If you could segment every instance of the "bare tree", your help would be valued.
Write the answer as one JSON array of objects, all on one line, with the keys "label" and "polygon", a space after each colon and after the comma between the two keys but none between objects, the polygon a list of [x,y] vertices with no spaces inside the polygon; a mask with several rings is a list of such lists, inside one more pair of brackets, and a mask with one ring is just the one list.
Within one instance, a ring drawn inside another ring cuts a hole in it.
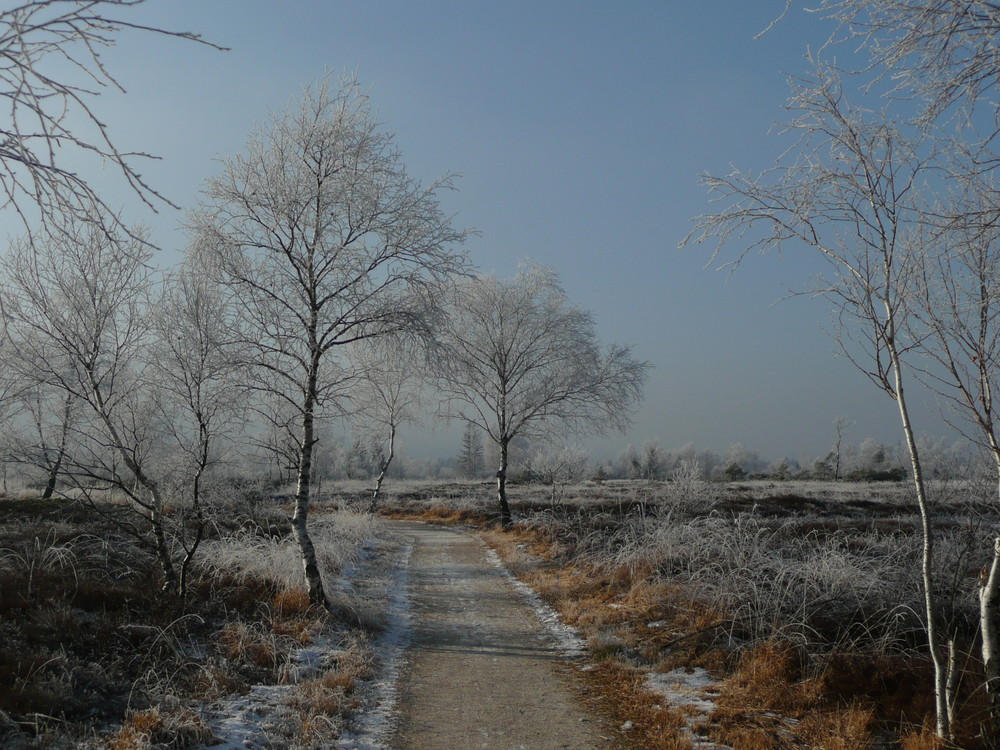
[{"label": "bare tree", "polygon": [[337,351],[348,343],[424,326],[434,298],[427,290],[464,266],[463,257],[449,250],[467,234],[454,228],[438,206],[437,193],[452,186],[449,177],[425,187],[408,176],[391,135],[378,127],[367,98],[353,79],[346,79],[338,92],[331,91],[328,80],[304,92],[300,102],[251,136],[244,154],[225,160],[221,176],[208,182],[206,206],[192,219],[201,253],[209,253],[239,312],[259,375],[257,387],[284,401],[295,414],[299,432],[293,529],[302,555],[305,578],[312,602],[327,603],[307,522],[318,409],[333,409],[345,393],[350,374]]},{"label": "bare tree", "polygon": [[[1000,424],[993,395],[1000,389],[1000,289],[996,288],[1000,272],[1000,211],[997,207],[997,192],[990,179],[981,175],[967,181],[961,196],[950,205],[940,207],[929,217],[928,233],[934,253],[924,265],[913,323],[924,352],[933,364],[923,369],[924,378],[952,407],[963,420],[953,425],[968,439],[986,449],[991,457],[1000,497]],[[979,587],[981,650],[984,665],[985,683],[994,728],[1000,728],[1000,533],[993,538],[993,561],[984,568]]]},{"label": "bare tree", "polygon": [[110,221],[66,225],[65,230],[40,242],[27,238],[12,248],[3,295],[3,312],[11,332],[11,345],[23,366],[76,401],[87,413],[87,421],[75,428],[79,452],[64,466],[78,477],[108,485],[124,493],[148,521],[154,550],[168,591],[178,589],[178,579],[164,527],[164,494],[151,466],[159,429],[156,406],[144,385],[148,339],[148,297],[152,284],[148,247],[138,230],[132,229],[125,238],[109,231]]},{"label": "bare tree", "polygon": [[29,228],[38,219],[51,228],[62,221],[93,220],[99,216],[112,220],[119,231],[128,229],[111,213],[86,177],[67,165],[89,161],[96,171],[111,165],[136,195],[149,206],[173,205],[145,182],[134,162],[150,154],[123,150],[111,140],[107,126],[92,105],[101,88],[124,89],[99,56],[102,48],[113,46],[121,33],[128,31],[146,32],[194,41],[221,49],[190,32],[169,31],[126,19],[129,10],[146,0],[31,0],[0,11],[0,96],[6,103],[6,117],[0,127],[0,203],[15,210]]},{"label": "bare tree", "polygon": [[365,340],[352,347],[350,358],[359,375],[351,390],[352,416],[355,432],[366,444],[377,446],[378,471],[369,506],[369,512],[374,513],[377,508],[381,487],[394,457],[397,433],[401,425],[418,421],[421,406],[424,376],[421,370],[419,351],[412,341],[398,336],[386,336],[381,338]]},{"label": "bare tree", "polygon": [[842,455],[843,437],[847,429],[854,424],[847,416],[837,416],[834,421],[836,436],[834,448],[834,458],[835,462],[834,469],[834,477],[835,481],[840,481],[842,473]]},{"label": "bare tree", "polygon": [[273,484],[286,484],[294,481],[297,464],[298,445],[299,441],[296,431],[296,416],[284,400],[273,396],[252,404],[260,426],[251,436],[250,441],[252,445],[267,456],[268,478]]},{"label": "bare tree", "polygon": [[528,460],[527,470],[532,476],[551,487],[550,500],[555,502],[561,486],[582,480],[586,473],[590,457],[582,446],[550,444],[536,450]]},{"label": "bare tree", "polygon": [[837,70],[818,64],[815,81],[795,80],[789,107],[798,114],[787,129],[800,138],[773,169],[756,176],[736,171],[724,177],[707,176],[703,180],[727,207],[715,214],[701,216],[689,239],[718,238],[717,255],[725,244],[745,243],[733,264],[738,264],[753,250],[767,251],[788,245],[809,247],[827,261],[831,272],[811,291],[827,297],[838,315],[837,338],[844,352],[869,380],[896,402],[909,455],[923,535],[922,579],[928,646],[935,670],[936,731],[941,738],[951,736],[951,706],[948,687],[948,667],[939,630],[937,600],[933,584],[934,548],[929,501],[904,387],[908,369],[904,358],[916,345],[906,337],[905,325],[912,313],[911,293],[919,277],[921,237],[918,189],[927,158],[883,115],[853,106],[845,99]]},{"label": "bare tree", "polygon": [[443,399],[442,414],[479,426],[498,447],[497,494],[503,526],[511,527],[512,517],[506,494],[509,445],[515,437],[559,430],[561,435],[585,429],[597,434],[627,427],[632,410],[640,400],[649,365],[634,359],[628,347],[613,345],[602,353],[590,314],[568,302],[553,270],[531,265],[506,282],[492,275],[469,278],[457,284],[450,307],[450,321],[437,333],[442,351],[437,378]]},{"label": "bare tree", "polygon": [[1000,66],[1000,5],[992,0],[824,0],[819,8],[822,13],[839,21],[841,25],[832,40],[864,45],[872,55],[868,71],[877,80],[888,79],[893,97],[919,97],[926,104],[921,119],[929,124],[957,105],[964,116],[969,117],[981,102],[991,110],[991,116],[996,118],[996,90]]},{"label": "bare tree", "polygon": [[[210,493],[207,487],[213,469],[226,463],[227,451],[234,445],[234,431],[245,423],[248,397],[246,383],[245,361],[236,350],[237,331],[223,294],[199,268],[183,268],[167,280],[151,314],[149,355],[146,386],[156,393],[155,403],[164,434],[165,448],[175,454],[170,493],[176,509],[174,521],[181,527],[175,537],[183,552],[179,575],[179,589],[182,596],[186,595],[190,565],[204,536],[208,522],[205,505]],[[194,527],[189,534],[184,527],[189,524]]]},{"label": "bare tree", "polygon": [[25,466],[35,467],[43,472],[46,479],[41,499],[50,499],[55,492],[69,446],[74,418],[74,399],[72,395],[36,379],[21,390],[17,399],[20,407],[16,409],[21,419],[11,424],[5,444],[5,458]]},{"label": "bare tree", "polygon": [[[40,461],[49,473],[50,490],[59,470],[83,488],[101,487],[123,494],[147,522],[166,590],[185,595],[190,567],[208,523],[204,511],[206,475],[221,461],[225,445],[246,409],[245,389],[241,392],[241,360],[233,353],[236,341],[224,298],[203,275],[184,268],[166,281],[157,296],[149,249],[137,228],[118,236],[109,230],[113,222],[97,221],[85,224],[69,224],[43,242],[36,236],[13,246],[4,287],[3,311],[10,330],[10,342],[26,378],[34,378],[49,399],[61,404],[57,438],[49,438],[53,426],[43,424],[45,407],[28,408],[39,436]],[[118,525],[141,537],[147,533],[133,518],[113,517]]]},{"label": "bare tree", "polygon": [[[991,0],[824,0],[820,9],[842,23],[832,41],[860,42],[870,53],[869,72],[875,81],[889,80],[892,97],[918,98],[923,104],[918,121],[924,128],[946,121],[947,152],[951,155],[951,187],[966,196],[959,206],[940,207],[930,219],[944,251],[936,259],[926,279],[922,304],[925,329],[933,332],[927,340],[927,353],[940,367],[936,386],[974,429],[974,441],[985,446],[991,455],[997,456],[991,383],[997,362],[993,346],[994,283],[993,253],[996,189],[986,186],[998,162],[996,140],[1000,125],[997,93],[1000,73],[1000,4]],[[980,621],[984,666],[994,728],[1000,727],[1000,558],[1000,535],[994,539],[995,558],[980,583]],[[945,305],[937,311],[932,304]]]}]

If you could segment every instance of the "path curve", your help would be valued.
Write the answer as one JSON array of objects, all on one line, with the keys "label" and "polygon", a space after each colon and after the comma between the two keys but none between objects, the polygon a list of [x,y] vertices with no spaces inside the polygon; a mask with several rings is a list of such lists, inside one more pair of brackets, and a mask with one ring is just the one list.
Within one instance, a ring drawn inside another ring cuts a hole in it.
[{"label": "path curve", "polygon": [[399,726],[392,746],[400,750],[463,750],[483,747],[492,750],[602,750],[612,746],[607,732],[576,698],[564,658],[505,577],[487,561],[482,544],[468,533],[411,522],[393,522],[392,527],[412,538],[414,545],[410,563],[409,582],[413,630],[408,665],[400,685]]}]

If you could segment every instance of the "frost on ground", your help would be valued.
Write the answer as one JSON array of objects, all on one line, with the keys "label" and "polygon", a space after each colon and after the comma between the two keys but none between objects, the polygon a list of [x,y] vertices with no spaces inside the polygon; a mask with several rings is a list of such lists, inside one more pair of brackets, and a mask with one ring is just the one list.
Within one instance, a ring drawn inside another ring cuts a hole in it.
[{"label": "frost on ground", "polygon": [[[359,683],[354,693],[355,710],[340,736],[331,722],[330,739],[310,746],[362,750],[380,750],[386,747],[391,735],[399,675],[410,632],[410,619],[407,595],[407,565],[412,546],[380,531],[376,537],[365,541],[354,561],[346,564],[328,592],[333,602],[348,605],[367,620],[383,623],[378,636],[365,645],[371,659],[371,678]],[[254,686],[246,695],[230,697],[205,708],[206,722],[218,740],[215,744],[204,746],[204,750],[252,750],[288,747],[293,728],[299,720],[294,705],[296,689],[303,680],[319,676],[336,665],[345,654],[343,644],[352,638],[342,626],[316,639],[309,645],[294,652],[283,676],[283,684]]]},{"label": "frost on ground", "polygon": [[411,616],[408,589],[409,562],[413,547],[411,540],[382,562],[380,579],[384,586],[382,593],[387,606],[384,631],[374,644],[376,655],[375,676],[358,690],[362,708],[354,717],[351,728],[339,738],[336,747],[353,750],[380,750],[387,747],[392,735],[394,715],[398,704],[400,674],[411,637]]},{"label": "frost on ground", "polygon": [[[288,728],[294,721],[294,711],[289,705],[290,694],[295,688],[295,682],[282,685],[254,685],[246,695],[231,697],[211,707],[207,722],[213,733],[221,741],[206,747],[212,750],[241,750],[282,747],[284,743],[281,738],[288,734]],[[326,666],[333,664],[342,652],[334,647],[329,639],[323,639],[296,653],[293,658],[298,668],[293,671],[298,680],[317,673]]]},{"label": "frost on ground", "polygon": [[699,721],[709,716],[715,710],[716,681],[707,671],[701,668],[677,669],[665,673],[652,672],[647,675],[645,686],[648,691],[660,697],[667,707],[687,709],[691,712],[687,719],[687,730],[692,747],[702,750],[732,750],[725,746],[714,743],[698,733],[695,727]]},{"label": "frost on ground", "polygon": [[[661,698],[667,707],[683,709],[688,713],[686,732],[693,748],[700,750],[733,750],[726,746],[711,742],[697,731],[696,726],[715,710],[716,680],[702,667],[689,670],[679,669],[664,673],[650,672],[646,678],[646,689]],[[562,621],[557,612],[544,602],[538,593],[511,573],[495,551],[487,546],[486,553],[489,561],[503,573],[545,626],[564,654],[571,658],[585,658],[588,652],[585,644],[575,629]],[[650,627],[660,626],[664,623],[650,623]],[[581,668],[586,671],[593,666],[588,664]]]},{"label": "frost on ground", "polygon": [[567,657],[576,659],[584,657],[587,653],[586,645],[575,629],[562,621],[557,612],[542,600],[538,593],[511,573],[494,550],[484,544],[488,560],[509,580],[511,584],[544,625],[562,653]]}]

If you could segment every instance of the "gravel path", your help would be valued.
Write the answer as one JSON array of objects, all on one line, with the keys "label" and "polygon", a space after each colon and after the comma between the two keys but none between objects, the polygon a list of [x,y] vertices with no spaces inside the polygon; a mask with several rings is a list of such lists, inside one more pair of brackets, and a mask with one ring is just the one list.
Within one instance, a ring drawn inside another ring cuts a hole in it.
[{"label": "gravel path", "polygon": [[576,698],[566,662],[530,610],[496,568],[487,561],[481,544],[469,534],[411,522],[395,522],[392,526],[414,540],[409,576],[413,626],[409,665],[400,684],[399,728],[392,746],[400,750],[470,750],[477,747],[493,750],[592,750],[610,748],[608,733]]}]

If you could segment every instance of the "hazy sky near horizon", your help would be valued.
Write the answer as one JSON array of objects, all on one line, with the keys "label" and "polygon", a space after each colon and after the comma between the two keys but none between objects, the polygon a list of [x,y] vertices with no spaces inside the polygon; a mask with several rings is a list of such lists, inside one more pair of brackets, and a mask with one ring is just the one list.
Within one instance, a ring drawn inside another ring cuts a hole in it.
[{"label": "hazy sky near horizon", "polygon": [[[309,0],[150,0],[131,14],[136,22],[195,32],[231,50],[222,52],[174,39],[128,34],[102,57],[128,93],[105,92],[94,104],[119,146],[161,156],[139,169],[150,182],[186,210],[196,206],[203,181],[219,172],[218,156],[242,150],[248,131],[328,72],[355,70],[396,141],[412,176],[427,182],[447,173],[459,173],[458,190],[442,197],[458,224],[480,230],[466,246],[478,268],[507,276],[526,258],[557,269],[570,299],[593,312],[602,339],[631,345],[636,355],[654,364],[644,404],[629,434],[590,443],[602,454],[655,437],[668,450],[691,443],[721,452],[737,441],[766,456],[802,457],[824,453],[834,438],[833,418],[843,414],[857,422],[846,435],[851,443],[869,436],[895,445],[900,432],[893,403],[836,353],[826,302],[805,297],[774,304],[820,268],[807,252],[753,258],[732,276],[705,267],[712,249],[702,245],[677,250],[695,215],[712,210],[698,174],[728,171],[730,164],[759,171],[772,164],[782,145],[772,130],[788,94],[786,74],[807,74],[806,49],[822,45],[832,28],[797,2],[780,24],[755,39],[784,8],[784,0],[660,0],[656,2],[525,2]],[[129,208],[128,219],[150,223],[165,265],[175,262],[184,246],[183,212],[164,208],[157,215]],[[449,454],[458,450],[452,438],[413,429],[403,436],[410,454]],[[932,400],[916,392],[918,430],[946,436]],[[118,194],[114,179],[98,176],[113,204]],[[18,229],[8,215],[3,218],[8,233]]]}]

